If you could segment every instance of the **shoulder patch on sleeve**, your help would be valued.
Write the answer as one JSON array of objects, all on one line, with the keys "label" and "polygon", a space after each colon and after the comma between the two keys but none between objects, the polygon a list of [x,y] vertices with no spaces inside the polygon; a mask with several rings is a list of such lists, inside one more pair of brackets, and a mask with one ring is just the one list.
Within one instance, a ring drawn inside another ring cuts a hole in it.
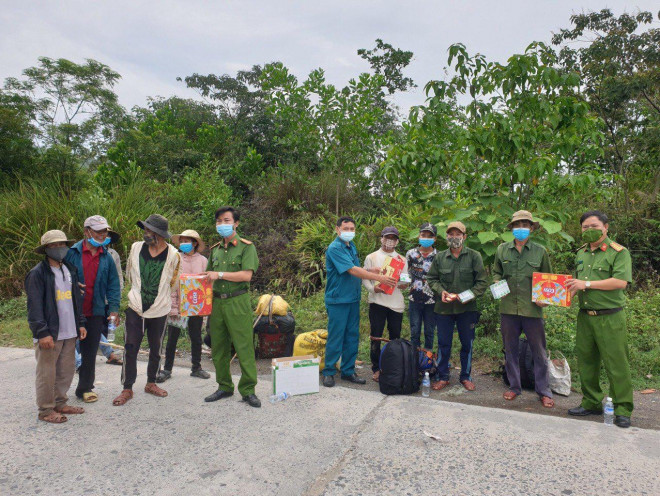
[{"label": "shoulder patch on sleeve", "polygon": [[619,252],[623,250],[624,250],[625,247],[613,241],[611,242],[610,243],[610,247],[616,251]]},{"label": "shoulder patch on sleeve", "polygon": [[252,242],[246,239],[242,238],[239,238],[241,239],[239,240],[245,244],[250,245],[254,244]]}]

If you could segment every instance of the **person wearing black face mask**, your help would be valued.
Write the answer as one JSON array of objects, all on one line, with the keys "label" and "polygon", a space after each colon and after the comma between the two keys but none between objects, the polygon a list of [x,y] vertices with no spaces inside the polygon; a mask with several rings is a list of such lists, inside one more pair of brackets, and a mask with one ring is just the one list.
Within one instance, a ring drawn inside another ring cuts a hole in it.
[{"label": "person wearing black face mask", "polygon": [[34,267],[28,274],[25,280],[25,289],[27,297],[28,322],[33,335],[37,363],[36,378],[36,394],[39,411],[38,418],[43,421],[60,424],[67,421],[66,414],[81,414],[85,411],[81,408],[67,405],[67,393],[75,373],[75,343],[77,338],[84,340],[87,334],[82,308],[82,297],[79,287],[78,273],[76,268],[64,261],[69,248],[75,241],[69,240],[62,231],[53,230],[45,233],[41,239],[41,245],[35,249],[35,253],[45,255],[45,259]]}]

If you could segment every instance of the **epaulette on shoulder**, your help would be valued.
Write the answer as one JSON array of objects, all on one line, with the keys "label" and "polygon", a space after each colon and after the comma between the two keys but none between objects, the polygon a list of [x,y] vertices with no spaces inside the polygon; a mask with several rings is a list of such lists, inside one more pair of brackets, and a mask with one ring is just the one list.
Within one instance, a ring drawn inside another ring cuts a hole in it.
[{"label": "epaulette on shoulder", "polygon": [[213,249],[221,244],[221,241],[218,242],[210,247],[209,250],[209,252],[213,250]]},{"label": "epaulette on shoulder", "polygon": [[579,250],[577,251],[580,251],[586,248],[588,244],[589,243],[585,243],[577,249]]},{"label": "epaulette on shoulder", "polygon": [[625,247],[613,241],[610,242],[610,247],[615,250],[615,251],[620,252],[625,249]]},{"label": "epaulette on shoulder", "polygon": [[240,241],[248,245],[252,245],[253,243],[250,241],[246,239],[242,238],[240,238]]}]

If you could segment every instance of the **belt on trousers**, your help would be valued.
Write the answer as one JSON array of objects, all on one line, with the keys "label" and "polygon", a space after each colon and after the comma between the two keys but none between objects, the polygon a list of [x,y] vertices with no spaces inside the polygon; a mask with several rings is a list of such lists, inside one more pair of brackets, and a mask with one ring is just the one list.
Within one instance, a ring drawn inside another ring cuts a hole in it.
[{"label": "belt on trousers", "polygon": [[213,296],[217,298],[223,299],[227,299],[239,296],[248,292],[246,289],[242,289],[244,290],[239,290],[231,293],[225,294],[220,293],[215,291],[213,291]]},{"label": "belt on trousers", "polygon": [[622,306],[617,308],[608,309],[594,310],[584,309],[580,309],[580,311],[585,313],[589,315],[590,316],[595,316],[613,314],[623,310]]}]

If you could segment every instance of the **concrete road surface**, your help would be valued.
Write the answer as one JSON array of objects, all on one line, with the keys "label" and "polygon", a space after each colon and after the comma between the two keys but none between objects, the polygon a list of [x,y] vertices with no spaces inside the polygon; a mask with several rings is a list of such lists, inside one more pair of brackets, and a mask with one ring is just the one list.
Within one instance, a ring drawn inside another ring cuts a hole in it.
[{"label": "concrete road surface", "polygon": [[209,405],[202,398],[216,389],[213,380],[190,378],[186,369],[175,367],[174,377],[165,384],[170,396],[161,399],[143,393],[146,363],[139,363],[135,398],[123,407],[112,407],[111,400],[120,390],[120,367],[108,366],[100,356],[97,365],[98,403],[85,405],[87,412],[60,426],[38,421],[34,397],[34,356],[31,350],[0,348],[0,398],[2,426],[0,430],[0,495],[95,495],[108,494],[131,495],[349,495],[459,495],[531,495],[660,494],[660,431],[633,428],[625,430],[595,423],[412,397],[385,397],[379,393],[338,386],[315,395],[292,398],[275,406],[267,402],[271,378],[261,376],[257,391],[263,402],[262,409],[254,409],[241,402],[239,395]]}]

